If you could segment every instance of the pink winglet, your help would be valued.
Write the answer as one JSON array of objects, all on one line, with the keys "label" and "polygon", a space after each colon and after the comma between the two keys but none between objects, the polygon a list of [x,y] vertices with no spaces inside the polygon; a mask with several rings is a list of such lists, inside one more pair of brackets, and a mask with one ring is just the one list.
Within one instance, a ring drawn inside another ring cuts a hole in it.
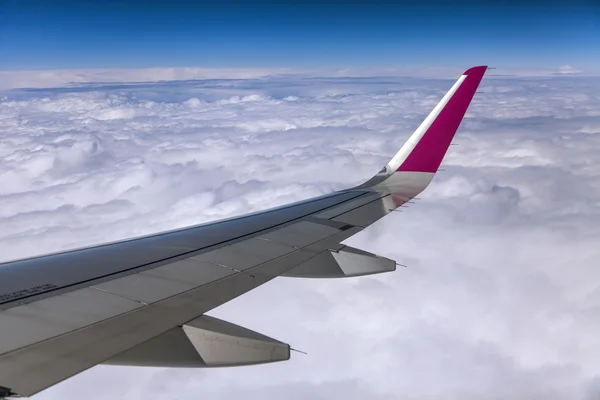
[{"label": "pink winglet", "polygon": [[429,172],[436,173],[449,146],[486,71],[487,66],[477,66],[469,69],[462,74],[467,76],[465,79],[428,129],[412,151],[398,169],[398,171]]}]

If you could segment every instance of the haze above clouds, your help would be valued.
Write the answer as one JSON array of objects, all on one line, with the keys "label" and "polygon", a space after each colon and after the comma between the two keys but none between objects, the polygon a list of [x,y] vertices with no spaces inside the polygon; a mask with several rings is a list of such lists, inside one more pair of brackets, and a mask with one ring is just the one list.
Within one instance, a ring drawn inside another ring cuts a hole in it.
[{"label": "haze above clouds", "polygon": [[[369,67],[335,68],[210,68],[190,67],[180,67],[166,68],[162,67],[144,68],[95,68],[43,70],[0,70],[0,90],[6,90],[18,88],[51,88],[96,83],[113,83],[134,82],[141,83],[146,82],[218,79],[252,79],[276,77],[296,78],[300,77],[309,78],[314,76],[336,78],[367,77],[399,77],[440,78],[451,79],[463,72],[462,68],[433,66],[422,67],[414,66],[377,68]],[[579,74],[590,77],[600,75],[600,71],[593,69],[584,70],[568,65],[563,65],[557,68],[500,68],[501,73],[505,75],[524,77],[545,77],[555,75],[566,75]],[[490,71],[488,75],[492,74],[496,71]]]},{"label": "haze above clouds", "polygon": [[[600,89],[600,78],[576,76],[487,78],[472,105],[440,173],[414,206],[388,216],[347,243],[392,258],[410,267],[380,276],[328,281],[277,279],[211,312],[217,316],[281,340],[309,353],[280,364],[216,370],[175,370],[97,367],[35,396],[40,399],[158,399],[167,396],[191,400],[203,395],[216,399],[322,398],[371,399],[596,399],[600,394]],[[348,187],[369,178],[385,164],[452,84],[454,80],[357,76],[265,76],[248,72],[232,78],[138,83],[83,83],[54,88],[4,91],[0,99],[0,257],[5,260],[154,232],[250,212]],[[571,76],[577,68],[564,66],[560,71]],[[50,86],[74,80],[55,80]],[[129,80],[146,80],[142,74]],[[170,76],[161,79],[190,79]]]}]

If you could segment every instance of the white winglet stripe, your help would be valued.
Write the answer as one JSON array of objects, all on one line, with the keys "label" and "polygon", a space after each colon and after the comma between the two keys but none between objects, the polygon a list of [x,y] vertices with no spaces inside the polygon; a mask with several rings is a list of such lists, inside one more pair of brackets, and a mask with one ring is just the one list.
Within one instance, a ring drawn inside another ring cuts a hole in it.
[{"label": "white winglet stripe", "polygon": [[467,75],[462,75],[431,112],[427,117],[410,137],[407,141],[390,161],[387,165],[386,171],[392,172],[397,170],[407,158],[446,105],[463,82],[467,77]]}]

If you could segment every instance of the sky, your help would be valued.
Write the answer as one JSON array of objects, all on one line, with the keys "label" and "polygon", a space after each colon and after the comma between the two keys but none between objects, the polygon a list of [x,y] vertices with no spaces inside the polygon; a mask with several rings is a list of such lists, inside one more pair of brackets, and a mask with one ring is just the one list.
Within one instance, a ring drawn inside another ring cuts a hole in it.
[{"label": "sky", "polygon": [[224,2],[30,1],[0,1],[0,261],[132,237],[248,213],[346,188],[367,180],[384,166],[466,68],[484,63],[499,68],[488,71],[439,172],[420,198],[400,213],[393,212],[346,243],[409,266],[391,273],[345,280],[276,279],[216,309],[209,314],[270,336],[309,354],[294,353],[288,362],[249,367],[199,370],[97,366],[34,396],[36,400],[121,399],[126,400],[197,399],[200,394],[219,400],[247,399],[500,400],[597,400],[600,396],[600,60],[599,9],[593,2],[368,2]]},{"label": "sky", "polygon": [[458,66],[487,64],[498,67],[557,68],[564,64],[599,71],[600,53],[592,50],[600,47],[600,7],[595,0],[552,1],[525,0],[475,1],[330,1],[204,1],[150,1],[2,0],[0,4],[0,70],[93,68],[133,68],[199,66],[206,67],[339,67]]}]

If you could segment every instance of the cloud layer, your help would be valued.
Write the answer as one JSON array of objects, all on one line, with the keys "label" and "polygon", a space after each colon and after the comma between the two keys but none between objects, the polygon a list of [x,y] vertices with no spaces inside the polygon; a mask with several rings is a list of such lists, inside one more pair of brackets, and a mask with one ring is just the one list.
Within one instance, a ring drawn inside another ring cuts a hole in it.
[{"label": "cloud layer", "polygon": [[[144,82],[158,82],[192,80],[253,79],[275,77],[295,78],[300,77],[358,78],[381,77],[398,77],[442,78],[446,79],[453,78],[465,70],[461,67],[412,67],[405,66],[401,67],[375,68],[235,68],[178,67],[172,68],[157,67],[153,68],[98,68],[55,70],[0,70],[0,91],[18,88],[53,88],[101,83]],[[587,76],[600,76],[600,69],[589,69],[585,71],[570,65],[542,69],[520,68],[502,68],[488,73],[488,78],[495,76],[544,77],[555,75],[566,75],[579,74]]]},{"label": "cloud layer", "polygon": [[[170,397],[195,399],[200,394],[217,399],[249,398],[384,399],[596,399],[600,394],[600,148],[600,80],[594,77],[487,78],[445,160],[444,169],[415,205],[389,216],[350,240],[349,244],[392,258],[410,267],[382,276],[333,281],[278,279],[210,313],[276,338],[309,353],[280,364],[217,370],[178,370],[96,367],[36,396],[41,399],[113,398],[146,399]],[[48,89],[8,91],[0,100],[0,256],[5,260],[154,232],[254,211],[340,189],[369,178],[380,169],[453,83],[444,79],[401,79],[385,77],[272,77],[245,79],[213,79],[152,83],[96,83]]]}]

